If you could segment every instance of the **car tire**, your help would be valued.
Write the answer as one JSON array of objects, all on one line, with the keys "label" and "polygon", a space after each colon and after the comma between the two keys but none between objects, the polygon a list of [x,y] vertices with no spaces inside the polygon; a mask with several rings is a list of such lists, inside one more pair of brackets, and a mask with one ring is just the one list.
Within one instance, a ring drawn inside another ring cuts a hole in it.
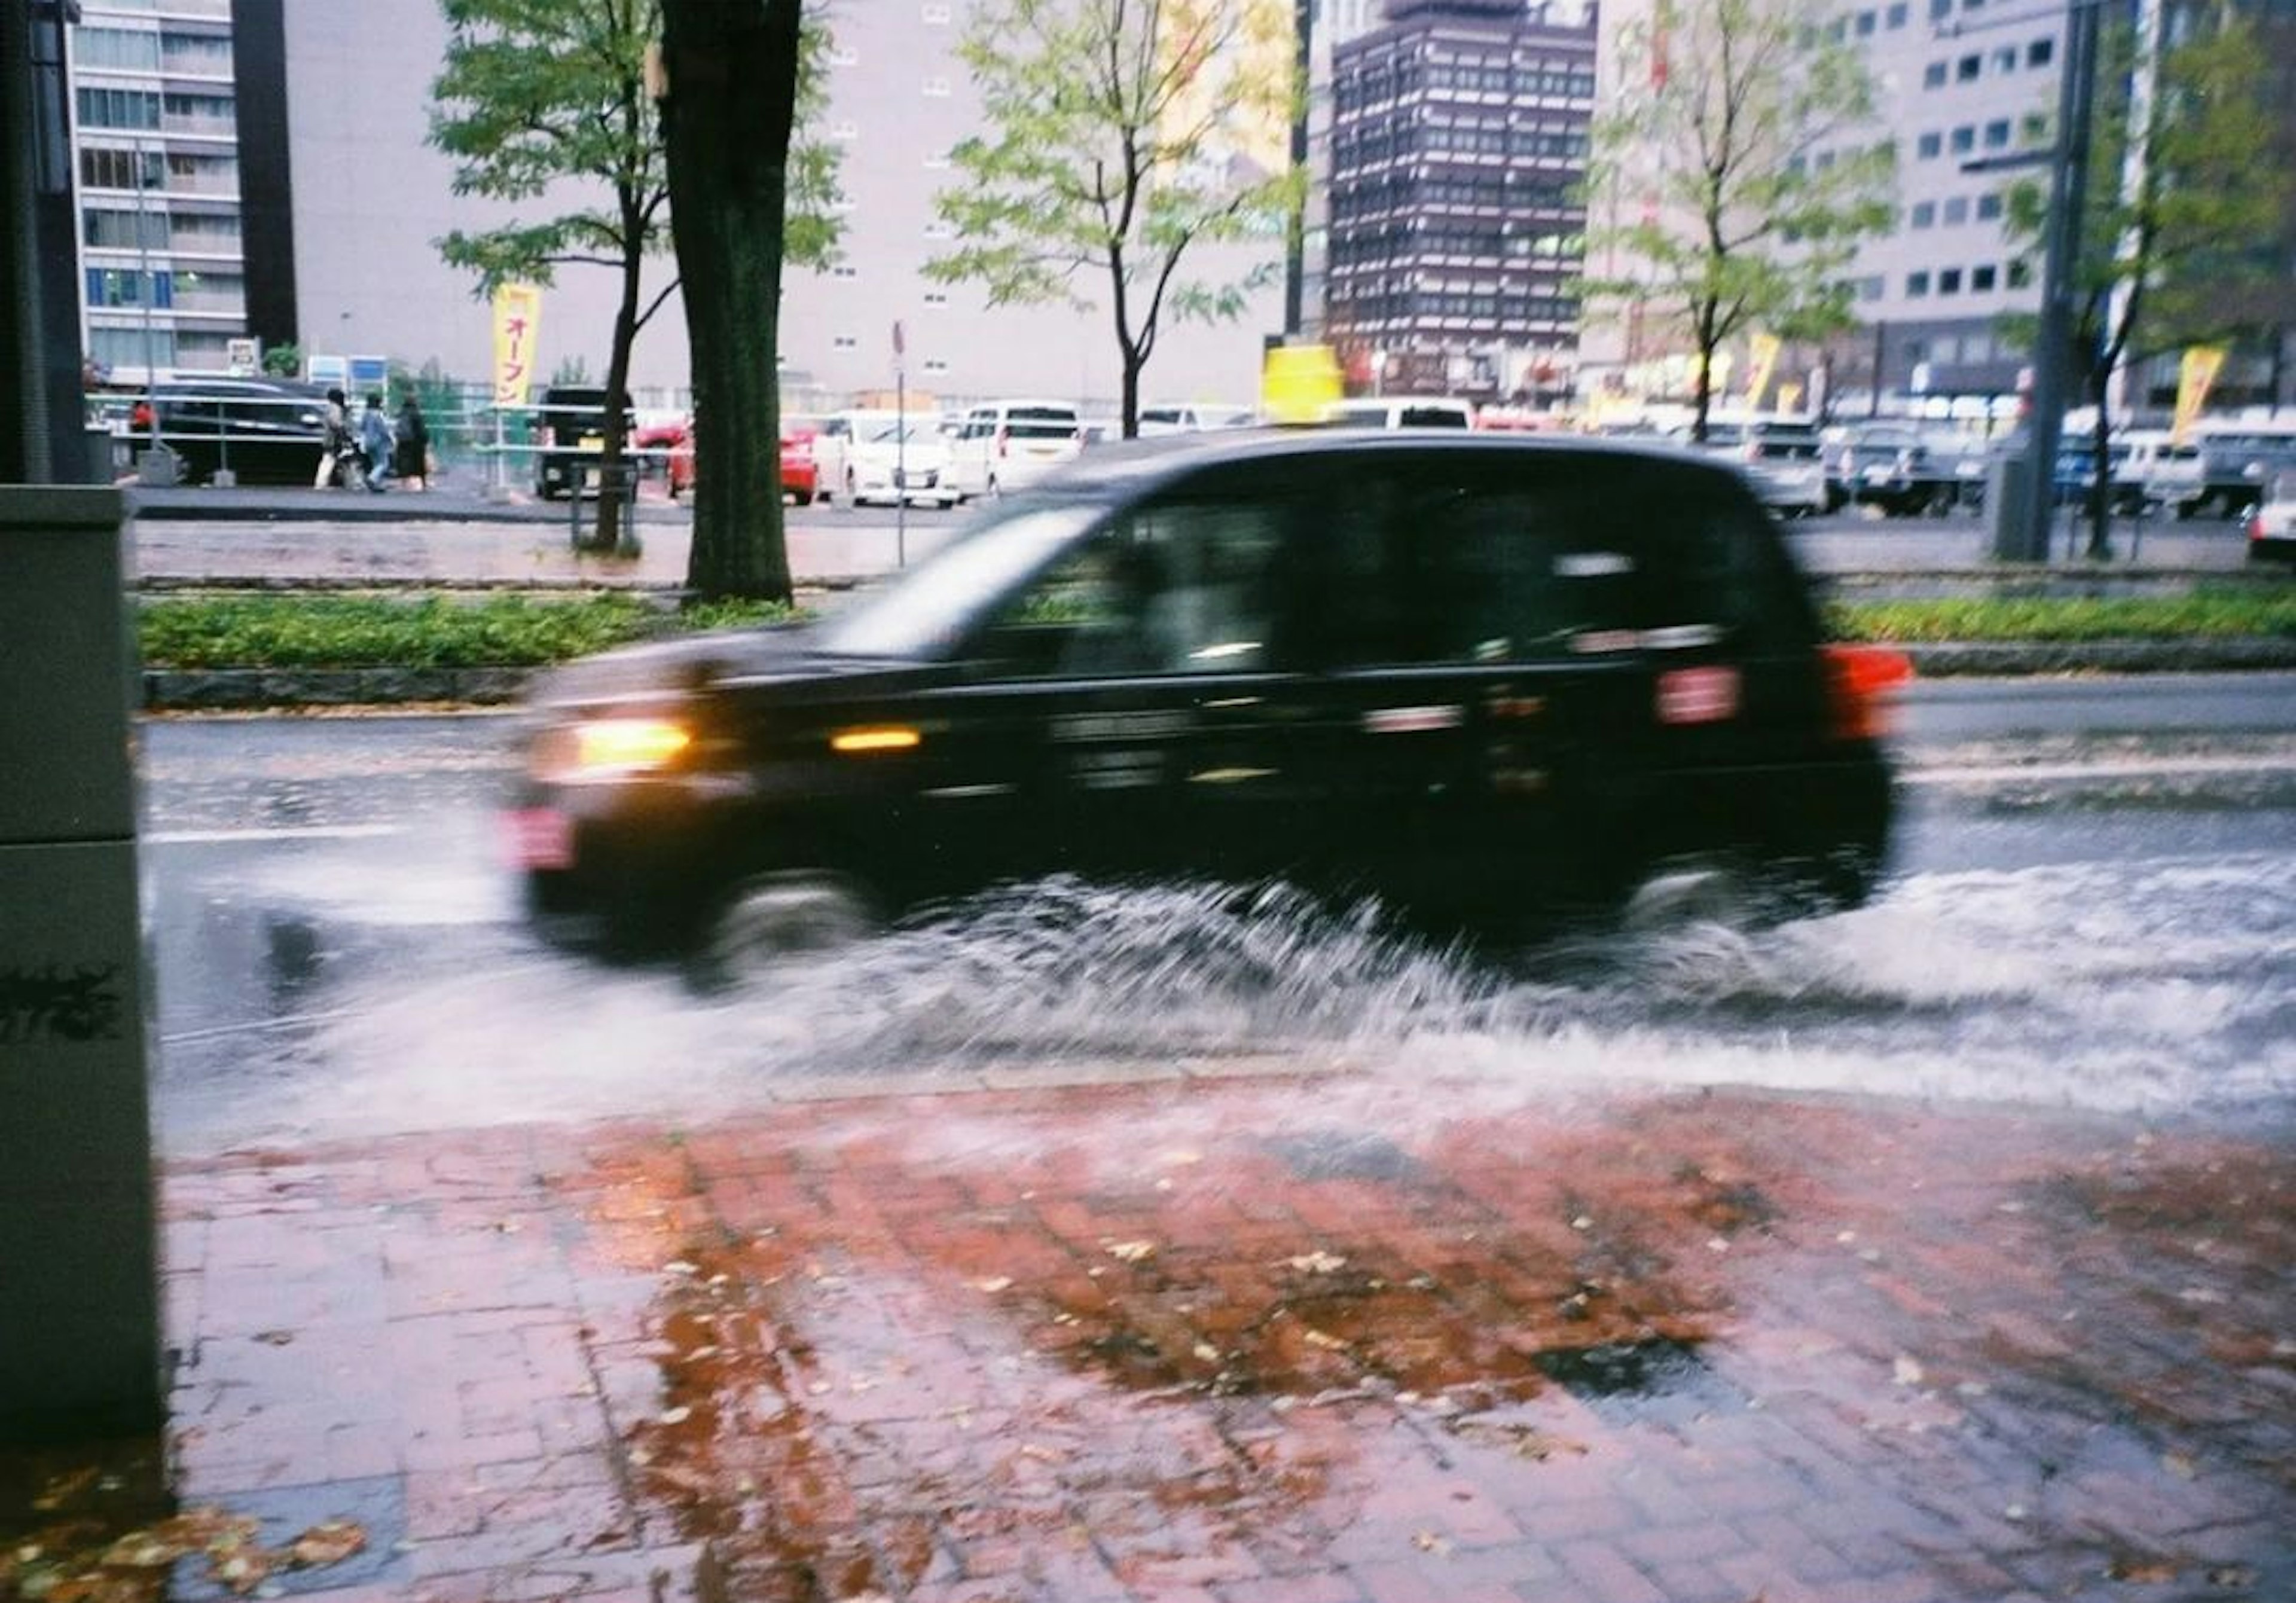
[{"label": "car tire", "polygon": [[689,967],[693,978],[715,989],[767,978],[781,965],[841,949],[870,935],[882,922],[873,897],[854,878],[827,871],[795,871],[761,874],[742,883],[726,898],[708,928]]}]

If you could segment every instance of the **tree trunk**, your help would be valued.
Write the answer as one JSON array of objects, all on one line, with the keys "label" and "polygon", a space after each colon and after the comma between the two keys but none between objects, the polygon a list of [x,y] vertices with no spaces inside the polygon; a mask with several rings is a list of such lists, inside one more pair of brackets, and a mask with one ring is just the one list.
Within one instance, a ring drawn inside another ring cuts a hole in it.
[{"label": "tree trunk", "polygon": [[623,202],[625,239],[621,295],[616,311],[605,384],[606,412],[603,438],[602,477],[594,528],[594,548],[627,556],[636,555],[636,543],[630,536],[630,511],[619,496],[619,469],[627,455],[627,421],[629,414],[628,372],[638,326],[638,302],[642,284],[643,250],[632,217],[636,205],[626,196]]},{"label": "tree trunk", "polygon": [[696,478],[687,585],[696,596],[790,600],[792,589],[785,544],[780,480],[776,360],[789,152],[800,64],[800,0],[663,0],[666,84],[662,114],[671,220],[689,332]]},{"label": "tree trunk", "polygon": [[2090,388],[2096,413],[2091,438],[2095,466],[2089,508],[2090,528],[2086,554],[2095,560],[2112,557],[2110,529],[2112,503],[2112,470],[2108,451],[2112,422],[2107,407],[2109,372],[2093,375]]}]

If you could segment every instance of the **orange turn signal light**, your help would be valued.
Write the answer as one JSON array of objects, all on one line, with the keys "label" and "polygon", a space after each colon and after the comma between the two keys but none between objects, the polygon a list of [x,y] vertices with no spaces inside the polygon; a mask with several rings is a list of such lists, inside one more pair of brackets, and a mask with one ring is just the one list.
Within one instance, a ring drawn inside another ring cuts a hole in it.
[{"label": "orange turn signal light", "polygon": [[839,731],[830,737],[830,746],[833,751],[842,754],[860,754],[913,749],[921,744],[921,732],[912,726],[873,726]]}]

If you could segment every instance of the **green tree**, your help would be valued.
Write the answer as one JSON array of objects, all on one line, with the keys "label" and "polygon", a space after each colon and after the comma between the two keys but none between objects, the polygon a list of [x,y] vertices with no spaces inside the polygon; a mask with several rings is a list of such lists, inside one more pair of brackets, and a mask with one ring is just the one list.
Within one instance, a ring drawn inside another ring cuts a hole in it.
[{"label": "green tree", "polygon": [[791,155],[808,48],[799,0],[663,0],[665,26],[660,88],[676,227],[674,242],[684,279],[694,405],[695,494],[687,587],[698,596],[790,600],[791,593],[779,476],[776,361],[783,264],[800,251],[801,212],[791,202],[823,174]]},{"label": "green tree", "polygon": [[[1274,279],[1304,179],[1288,159],[1288,129],[1299,97],[1290,0],[985,0],[975,7],[957,51],[980,89],[988,131],[961,141],[949,154],[964,182],[936,197],[939,214],[954,229],[956,247],[926,264],[939,282],[979,281],[994,306],[1067,299],[1082,310],[1096,303],[1084,286],[1095,277],[1104,283],[1120,368],[1122,432],[1136,434],[1140,378],[1168,317],[1217,322],[1241,316],[1252,292]],[[1265,245],[1265,258],[1213,280],[1181,277],[1181,264],[1201,247]]]},{"label": "green tree", "polygon": [[[2069,267],[2073,369],[2095,413],[2090,448],[2095,463],[2108,463],[2112,417],[2109,405],[2113,371],[2177,348],[2243,332],[2243,308],[2257,304],[2241,292],[2287,277],[2287,266],[2273,250],[2286,225],[2292,188],[2288,170],[2259,155],[2270,150],[2277,133],[2268,64],[2251,28],[2237,18],[2222,17],[2158,55],[2152,94],[2139,97],[2136,37],[2124,25],[2107,29],[2101,41],[2086,189],[2076,259]],[[2050,194],[2046,178],[2025,176],[2006,187],[2006,237],[2038,251],[2049,225]],[[2090,555],[2110,554],[2111,476],[2096,472],[2087,507]],[[2023,314],[2005,321],[2012,334],[2030,341],[2038,319]]]},{"label": "green tree", "polygon": [[1694,438],[1706,438],[1717,354],[1733,339],[1759,331],[1792,339],[1818,339],[1851,324],[1850,291],[1842,276],[1861,239],[1885,230],[1893,219],[1895,150],[1874,135],[1874,86],[1859,55],[1832,31],[1830,9],[1812,0],[1658,0],[1648,17],[1623,30],[1619,60],[1627,92],[1594,121],[1588,190],[1593,215],[1587,241],[1591,268],[1583,292],[1591,302],[1648,307],[1693,353],[1695,373]]},{"label": "green tree", "polygon": [[266,348],[262,353],[261,366],[265,373],[279,378],[296,379],[301,376],[303,356],[299,344],[289,342]]},{"label": "green tree", "polygon": [[[645,258],[669,249],[670,187],[655,100],[647,82],[649,54],[665,31],[661,0],[440,0],[450,31],[444,67],[434,86],[430,141],[455,160],[454,192],[538,207],[545,215],[479,231],[454,231],[437,242],[446,261],[475,274],[481,296],[512,280],[550,284],[561,266],[595,266],[620,275],[603,385],[609,394],[603,455],[610,475],[622,459],[631,353],[639,332],[679,285],[675,280],[646,295]],[[826,202],[834,191],[834,159],[827,145],[808,144],[800,154],[794,193],[806,214],[789,241],[796,260],[827,261],[835,243]],[[601,503],[596,535],[601,545],[619,544],[619,510],[609,500]]]}]

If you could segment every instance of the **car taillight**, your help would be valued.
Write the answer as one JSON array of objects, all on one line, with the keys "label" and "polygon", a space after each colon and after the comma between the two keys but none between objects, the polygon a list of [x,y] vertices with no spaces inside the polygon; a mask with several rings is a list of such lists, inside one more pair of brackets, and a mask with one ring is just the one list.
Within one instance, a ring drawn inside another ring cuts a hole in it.
[{"label": "car taillight", "polygon": [[1915,677],[1912,663],[1903,652],[1882,647],[1834,643],[1822,647],[1826,679],[1830,734],[1840,740],[1866,740],[1878,739],[1890,732],[1896,694]]},{"label": "car taillight", "polygon": [[131,412],[131,426],[137,430],[146,430],[152,426],[153,419],[152,408],[146,401],[136,401]]},{"label": "car taillight", "polygon": [[2246,531],[2247,538],[2253,542],[2260,542],[2267,538],[2265,519],[2260,506],[2249,521]]}]

